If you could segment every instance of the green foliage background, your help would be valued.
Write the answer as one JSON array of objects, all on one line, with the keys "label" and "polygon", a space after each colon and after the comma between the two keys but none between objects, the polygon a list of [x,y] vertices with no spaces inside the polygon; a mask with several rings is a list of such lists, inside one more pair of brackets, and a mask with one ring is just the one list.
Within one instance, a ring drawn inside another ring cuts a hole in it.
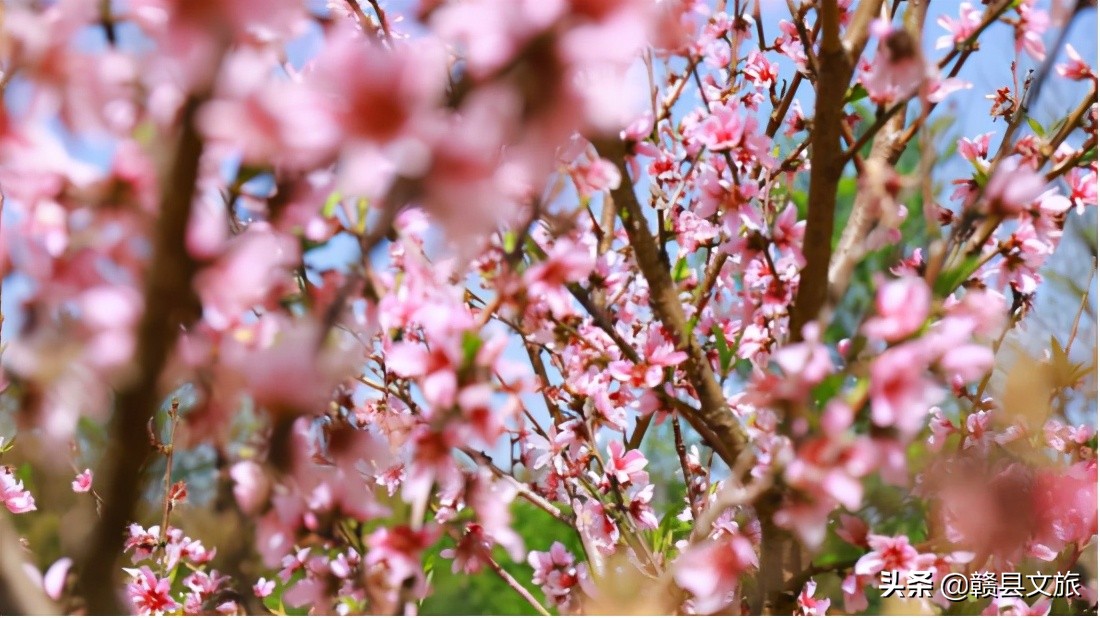
[{"label": "green foliage background", "polygon": [[[437,555],[443,548],[455,545],[451,539],[446,539],[428,551],[425,565],[429,572],[433,593],[422,603],[421,612],[426,615],[537,615],[536,611],[498,576],[488,568],[474,575],[452,572],[452,562]],[[560,541],[580,560],[583,554],[578,537],[574,531],[543,511],[523,501],[517,500],[512,507],[514,528],[523,539],[528,551],[546,551],[554,541]],[[533,570],[526,562],[515,563],[500,549],[494,554],[497,562],[518,581],[527,587],[540,602],[545,602],[544,596],[531,582]]]}]

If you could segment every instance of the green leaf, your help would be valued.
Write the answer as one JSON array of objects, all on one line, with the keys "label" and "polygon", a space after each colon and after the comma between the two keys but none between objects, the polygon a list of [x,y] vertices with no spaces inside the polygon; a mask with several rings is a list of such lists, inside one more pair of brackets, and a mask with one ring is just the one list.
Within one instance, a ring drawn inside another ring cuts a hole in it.
[{"label": "green leaf", "polygon": [[[420,613],[425,616],[440,615],[535,615],[535,609],[488,567],[474,574],[453,573],[451,561],[446,559],[436,559],[432,572],[432,593],[423,602]],[[565,524],[555,519],[540,509],[522,501],[517,501],[511,506],[513,527],[522,539],[527,551],[547,551],[555,541],[562,542],[579,561],[585,559],[577,532]],[[534,569],[524,560],[515,562],[498,548],[492,554],[502,568],[545,605],[545,598],[541,591],[531,583]],[[437,555],[445,547],[453,547],[454,541],[445,535],[426,555]]]},{"label": "green leaf", "polygon": [[463,333],[462,339],[463,367],[472,367],[482,344],[482,340],[478,332],[472,331],[467,331]]},{"label": "green leaf", "polygon": [[151,121],[147,121],[139,124],[135,127],[132,133],[132,137],[135,142],[143,146],[148,146],[155,143],[158,133],[156,129],[156,125]]},{"label": "green leaf", "polygon": [[1037,136],[1045,138],[1046,136],[1046,132],[1043,128],[1041,124],[1033,118],[1029,117],[1026,119],[1030,128],[1034,131]]},{"label": "green leaf", "polygon": [[1052,360],[1056,362],[1060,360],[1068,361],[1068,358],[1064,350],[1061,346],[1055,335],[1051,334],[1050,337],[1050,342],[1052,354]]},{"label": "green leaf", "polygon": [[753,368],[752,362],[748,359],[743,358],[736,361],[733,366],[740,377],[747,379],[751,373]]},{"label": "green leaf", "polygon": [[945,298],[953,292],[961,285],[968,280],[977,268],[980,262],[980,257],[977,255],[972,255],[965,258],[961,264],[954,268],[941,273],[935,282],[933,287],[935,294],[938,298]]},{"label": "green leaf", "polygon": [[846,377],[844,373],[837,373],[829,376],[811,390],[811,394],[815,405],[822,406],[827,402],[831,400],[839,394],[844,384]]},{"label": "green leaf", "polygon": [[849,91],[845,98],[845,103],[853,103],[868,97],[868,92],[862,85],[857,83],[849,89]]},{"label": "green leaf", "polygon": [[1050,128],[1048,132],[1052,134],[1057,134],[1065,125],[1068,119],[1063,118],[1056,121]]},{"label": "green leaf", "polygon": [[502,248],[505,253],[511,253],[515,248],[517,240],[517,234],[512,230],[507,230],[502,239]]},{"label": "green leaf", "polygon": [[355,227],[357,232],[362,235],[365,232],[367,224],[367,212],[369,208],[369,201],[365,198],[361,198],[356,202],[357,210],[357,219]]},{"label": "green leaf", "polygon": [[714,325],[711,330],[715,336],[718,350],[721,370],[723,374],[727,374],[731,368],[731,360],[733,356],[733,350],[729,345],[723,331],[718,325]]},{"label": "green leaf", "polygon": [[800,219],[806,219],[808,212],[808,196],[805,191],[797,190],[792,188],[792,189],[788,194],[788,199],[795,204]]},{"label": "green leaf", "polygon": [[337,191],[328,196],[322,209],[322,216],[328,218],[334,216],[337,207],[343,198],[341,193]]},{"label": "green leaf", "polygon": [[679,258],[673,269],[672,276],[674,282],[678,283],[687,278],[690,272],[687,262],[686,256]]},{"label": "green leaf", "polygon": [[846,396],[846,401],[851,407],[856,407],[859,403],[864,398],[868,391],[870,386],[870,382],[869,378],[864,377],[858,379],[853,387],[849,391]]},{"label": "green leaf", "polygon": [[242,165],[239,169],[234,183],[239,187],[266,172],[264,168]]},{"label": "green leaf", "polygon": [[655,553],[663,554],[674,548],[676,541],[687,536],[692,531],[692,524],[689,522],[681,521],[678,517],[680,511],[677,509],[669,509],[663,517],[653,537],[654,541],[653,546]]},{"label": "green leaf", "polygon": [[685,323],[684,328],[683,336],[687,338],[693,338],[695,329],[698,324],[700,315],[693,316]]}]

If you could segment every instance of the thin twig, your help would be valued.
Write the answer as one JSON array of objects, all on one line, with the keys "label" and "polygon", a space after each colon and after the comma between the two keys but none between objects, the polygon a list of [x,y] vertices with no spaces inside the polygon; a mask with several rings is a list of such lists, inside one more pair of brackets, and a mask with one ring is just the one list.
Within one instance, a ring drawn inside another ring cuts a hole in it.
[{"label": "thin twig", "polygon": [[1097,262],[1095,257],[1093,258],[1088,280],[1085,285],[1081,303],[1075,316],[1071,331],[1065,347],[1065,356],[1069,356],[1073,344],[1077,335],[1081,318],[1088,303],[1092,281],[1095,276],[1097,269]]},{"label": "thin twig", "polygon": [[698,507],[695,494],[693,490],[693,485],[687,459],[687,454],[678,417],[674,416],[672,420],[675,447],[685,483],[685,488],[686,496],[693,519],[698,518]]},{"label": "thin twig", "polygon": [[392,34],[385,13],[381,8],[377,0],[368,0],[378,19],[379,25],[383,34],[384,38],[388,40],[392,39]]},{"label": "thin twig", "polygon": [[174,398],[168,410],[169,434],[168,441],[163,446],[163,450],[166,460],[166,467],[163,482],[163,491],[162,520],[160,534],[160,539],[162,543],[166,541],[168,532],[171,511],[173,507],[171,494],[175,444],[174,440],[178,419],[179,400]]},{"label": "thin twig", "polygon": [[549,611],[519,582],[489,555],[484,557],[490,568],[495,573],[512,589],[533,607],[540,615],[547,616],[551,615]]},{"label": "thin twig", "polygon": [[568,525],[573,525],[574,519],[572,515],[565,513],[546,499],[534,492],[523,483],[519,481],[512,476],[495,465],[487,455],[469,448],[460,449],[477,464],[486,468],[498,478],[511,483],[516,489],[519,495],[544,511],[556,519]]}]

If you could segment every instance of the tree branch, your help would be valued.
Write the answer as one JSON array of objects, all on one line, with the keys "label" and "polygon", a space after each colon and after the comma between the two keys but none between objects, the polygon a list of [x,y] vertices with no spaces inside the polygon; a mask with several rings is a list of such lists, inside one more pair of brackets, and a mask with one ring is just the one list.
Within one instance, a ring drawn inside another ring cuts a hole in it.
[{"label": "tree branch", "polygon": [[[848,289],[854,269],[864,255],[863,242],[882,215],[874,209],[876,198],[883,194],[878,187],[864,188],[857,193],[848,221],[829,264],[827,304],[834,309]],[[904,150],[904,146],[899,147],[898,142],[902,139],[898,134],[904,126],[904,114],[885,114],[883,123],[873,133],[874,139],[865,169],[882,172],[894,169]],[[913,38],[919,43],[926,15],[926,4],[910,2],[907,6],[904,17],[904,26]],[[854,143],[846,155],[858,156],[858,148]]]},{"label": "tree branch", "polygon": [[732,466],[747,440],[743,429],[728,407],[723,392],[701,347],[691,331],[670,273],[663,263],[656,242],[650,232],[632,183],[625,161],[628,154],[624,142],[617,140],[603,140],[595,144],[601,156],[616,163],[623,180],[612,192],[612,197],[620,209],[620,215],[635,255],[636,260],[649,286],[650,303],[654,312],[677,344],[677,348],[689,355],[684,364],[685,372],[701,403],[698,417],[685,417],[728,465]]},{"label": "tree branch", "polygon": [[99,478],[105,478],[104,509],[81,558],[77,586],[86,601],[89,614],[112,615],[125,612],[115,588],[116,563],[122,552],[123,529],[133,518],[141,491],[140,467],[150,451],[145,431],[148,420],[162,402],[158,380],[179,333],[180,326],[197,317],[199,306],[190,284],[198,266],[186,250],[185,241],[203,146],[194,122],[201,99],[192,96],[184,106],[181,122],[182,127],[175,156],[168,179],[162,184],[161,205],[156,222],[151,267],[146,277],[144,295],[145,309],[138,327],[136,355],[138,375],[116,398],[116,410],[112,420],[110,445]]},{"label": "tree branch", "polygon": [[862,0],[856,10],[846,31],[844,45],[849,55],[850,61],[854,64],[862,54],[870,37],[870,25],[882,8],[882,0]]},{"label": "tree branch", "polygon": [[533,594],[529,591],[500,565],[499,563],[490,556],[486,556],[485,558],[492,571],[496,574],[512,589],[518,594],[542,616],[551,616],[544,606],[535,598]]},{"label": "tree branch", "polygon": [[789,336],[792,341],[801,341],[802,327],[817,317],[827,297],[829,263],[831,258],[837,187],[844,167],[844,160],[840,142],[841,124],[843,120],[844,99],[852,72],[852,64],[839,38],[839,11],[836,0],[824,0],[820,6],[820,18],[822,25],[822,42],[818,66],[817,95],[814,120],[814,129],[811,139],[811,165],[807,222],[803,249],[807,264],[801,274],[798,292],[791,313]]},{"label": "tree branch", "polygon": [[[835,306],[847,291],[854,269],[864,255],[863,243],[879,219],[881,214],[877,211],[876,202],[882,191],[869,188],[858,191],[850,216],[829,264],[827,301],[830,306]],[[868,164],[883,171],[892,168],[896,161],[891,160],[890,153],[893,149],[894,133],[902,128],[903,117],[893,116],[886,132],[880,132],[876,135],[869,158]]]}]

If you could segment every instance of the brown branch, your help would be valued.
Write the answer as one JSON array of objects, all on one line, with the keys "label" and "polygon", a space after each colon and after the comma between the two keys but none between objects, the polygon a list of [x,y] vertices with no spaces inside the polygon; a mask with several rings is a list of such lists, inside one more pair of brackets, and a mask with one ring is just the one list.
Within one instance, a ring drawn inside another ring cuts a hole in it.
[{"label": "brown branch", "polygon": [[529,591],[500,565],[497,561],[490,556],[484,556],[491,570],[496,574],[513,590],[535,609],[537,613],[543,616],[549,616],[551,615],[541,603],[535,598],[533,594]]},{"label": "brown branch", "polygon": [[650,305],[679,349],[688,355],[683,368],[702,405],[697,418],[693,415],[686,418],[727,464],[732,466],[738,453],[743,450],[747,440],[743,429],[728,407],[725,397],[706,356],[691,330],[670,273],[661,260],[658,246],[650,232],[626,165],[627,149],[620,140],[605,140],[595,144],[602,157],[616,163],[623,180],[612,193],[639,267],[649,286]]},{"label": "brown branch", "polygon": [[470,448],[465,448],[460,449],[477,464],[486,468],[496,477],[512,484],[519,495],[554,518],[570,526],[574,525],[574,516],[570,513],[564,513],[551,502],[533,491],[524,483],[516,479],[510,474],[496,466],[488,455]]},{"label": "brown branch", "polygon": [[368,275],[370,255],[374,248],[390,235],[395,221],[400,211],[419,192],[419,180],[399,176],[389,188],[382,201],[379,220],[372,230],[359,237],[360,263],[353,269],[322,317],[317,344],[317,351],[321,350],[331,330],[336,327],[357,288],[363,289],[364,293],[369,297],[373,289],[373,283]]},{"label": "brown branch", "polygon": [[[830,261],[828,271],[828,290],[827,301],[830,306],[835,306],[846,293],[855,267],[864,255],[863,243],[876,224],[881,214],[877,210],[875,203],[881,195],[881,188],[863,188],[858,192],[853,204],[850,216]],[[877,134],[873,144],[868,163],[884,171],[892,167],[897,162],[891,160],[890,153],[893,149],[893,133],[901,128],[903,117],[896,116],[891,119],[891,128],[886,132]]]},{"label": "brown branch", "polygon": [[[1096,103],[1097,93],[1097,83],[1092,81],[1089,91],[1078,106],[1067,116],[1065,122],[1054,135],[1050,137],[1040,158],[1038,167],[1041,169],[1049,160],[1062,143],[1079,127],[1091,108]],[[1086,152],[1090,149],[1086,148],[1082,152]]]},{"label": "brown branch", "polygon": [[797,90],[804,76],[800,73],[796,73],[786,91],[780,103],[769,117],[769,121],[765,133],[769,138],[773,138],[787,116],[787,113],[794,100]]},{"label": "brown branch", "polygon": [[1088,137],[1077,154],[1071,157],[1057,167],[1053,169],[1047,174],[1046,179],[1049,182],[1067,173],[1081,163],[1087,153],[1097,146],[1097,136],[1094,134]]},{"label": "brown branch", "polygon": [[168,442],[162,446],[166,461],[165,473],[163,480],[162,519],[160,534],[160,542],[165,542],[167,538],[171,512],[173,508],[172,493],[172,478],[175,456],[175,435],[179,417],[178,413],[180,403],[178,398],[173,398],[168,411],[169,433]]},{"label": "brown branch", "polygon": [[1091,287],[1092,281],[1097,272],[1097,261],[1095,257],[1092,260],[1092,266],[1089,273],[1089,277],[1084,287],[1084,293],[1077,312],[1074,319],[1071,330],[1064,349],[1065,354],[1068,359],[1080,325],[1081,318],[1087,306],[1090,295],[1089,290]]},{"label": "brown branch", "polygon": [[697,64],[702,61],[703,55],[690,57],[688,65],[683,74],[669,89],[669,95],[662,101],[659,112],[654,119],[654,129],[656,132],[656,127],[661,121],[669,118],[676,103],[679,99],[686,85],[691,79],[692,74]]},{"label": "brown branch", "polygon": [[620,349],[625,357],[633,363],[638,364],[642,362],[642,358],[634,347],[615,329],[611,317],[601,308],[595,304],[594,300],[589,294],[588,290],[577,284],[571,284],[566,287],[571,294],[592,318],[594,323],[604,331]]},{"label": "brown branch", "polygon": [[639,448],[648,430],[652,423],[655,413],[651,413],[639,419],[636,424],[635,429],[627,441],[625,447],[628,451]]},{"label": "brown branch", "polygon": [[791,15],[792,21],[795,27],[806,56],[806,68],[811,80],[815,82],[820,78],[817,65],[817,59],[814,55],[813,50],[813,42],[816,41],[816,37],[820,24],[820,20],[814,26],[814,32],[812,36],[806,29],[804,20],[806,12],[810,9],[810,5],[806,4],[800,4],[797,8],[793,0],[787,0],[787,4]]},{"label": "brown branch", "polygon": [[[856,194],[849,218],[829,265],[827,304],[834,308],[847,291],[854,269],[865,253],[862,245],[864,240],[874,227],[882,213],[875,211],[875,201],[883,195],[880,187],[865,187]],[[904,115],[888,114],[879,129],[865,134],[874,136],[868,160],[869,169],[885,173],[895,167],[905,148],[897,146],[900,139],[897,135],[904,125]],[[922,3],[908,3],[904,17],[905,27],[914,40],[919,42],[926,14],[926,6]],[[848,152],[858,157],[858,147],[854,143]]]},{"label": "brown branch", "polygon": [[713,290],[721,273],[723,267],[728,259],[728,253],[720,252],[708,264],[704,274],[704,279],[696,289],[694,296],[694,302],[696,311],[696,315],[700,315],[708,303],[712,295]]},{"label": "brown branch", "polygon": [[388,40],[392,38],[392,34],[388,22],[386,15],[382,8],[380,6],[377,0],[368,0],[378,19],[379,25],[384,38]]},{"label": "brown branch", "polygon": [[761,17],[761,0],[756,0],[753,5],[752,12],[757,31],[759,48],[762,52],[767,50],[768,47],[766,43],[764,30],[763,27],[763,21]]},{"label": "brown branch", "polygon": [[846,35],[844,44],[848,53],[853,66],[862,54],[870,37],[870,25],[882,8],[882,0],[862,0],[857,8],[845,33]]},{"label": "brown branch", "polygon": [[[991,7],[976,31],[960,47],[964,48],[960,55],[958,48],[952,50],[937,62],[936,67],[940,70],[944,69],[953,59],[957,59],[948,76],[953,77],[957,76],[965,62],[972,54],[974,49],[973,45],[985,30],[1001,16],[1013,4],[1010,0],[995,7]],[[853,145],[846,150],[845,159],[851,158],[873,139],[879,130],[894,116],[906,108],[909,102],[919,94],[919,90],[902,98],[877,117],[871,127],[860,136]],[[918,121],[914,122],[899,139],[895,140],[895,149],[900,151],[915,137],[925,118],[937,107],[939,103],[930,103],[927,110]],[[910,3],[906,11],[907,27],[916,38],[920,31],[919,27],[915,30],[908,24],[911,19],[922,25],[926,14],[927,5],[923,3]]]},{"label": "brown branch", "polygon": [[[857,156],[864,146],[878,135],[883,127],[896,117],[899,112],[907,107],[915,94],[898,101],[877,116],[872,124],[864,133],[860,135],[850,147],[844,152],[843,157],[845,160]],[[915,130],[911,133],[915,136]]]},{"label": "brown branch", "polygon": [[[990,162],[989,176],[993,177],[998,171],[1001,164],[1011,153],[1014,145],[1012,140],[1016,132],[1028,115],[1031,105],[1035,101],[1045,82],[1053,70],[1055,54],[1051,53],[1038,71],[1026,78],[1023,87],[1023,93],[1009,121],[997,152]],[[978,253],[987,240],[994,234],[1004,219],[1004,215],[995,215],[984,220],[975,233],[952,249],[948,254],[946,269],[958,267],[958,262]],[[1078,3],[1072,16],[1059,32],[1054,51],[1061,48],[1074,19],[1083,7],[1083,3]],[[1096,93],[1095,86],[1071,115],[1083,114],[1091,108],[1091,102]],[[988,182],[981,190],[972,203],[976,204],[984,198]],[[1070,134],[1060,132],[1055,136],[1062,140]],[[1072,119],[1067,118],[1067,124],[1077,124]],[[935,277],[939,273],[929,272],[929,276]],[[957,228],[962,225],[965,218],[959,221]]]},{"label": "brown branch", "polygon": [[814,128],[811,139],[811,165],[807,223],[803,248],[807,264],[801,273],[798,293],[792,309],[789,332],[792,341],[801,341],[803,326],[817,317],[826,300],[828,284],[828,269],[832,251],[832,240],[838,183],[844,168],[844,161],[840,143],[841,124],[844,118],[844,99],[852,72],[852,65],[839,36],[839,10],[835,0],[824,0],[820,6],[820,20],[822,24],[822,42],[818,65],[817,96],[815,108]]},{"label": "brown branch", "polygon": [[848,559],[834,563],[822,565],[811,565],[804,569],[793,577],[788,583],[784,596],[792,599],[796,598],[801,592],[806,583],[810,581],[814,576],[829,573],[835,573],[840,574],[844,571],[853,567],[858,559]]},{"label": "brown branch", "polygon": [[775,494],[773,490],[774,478],[771,472],[752,481],[746,485],[740,482],[751,462],[743,458],[732,467],[733,471],[727,483],[710,501],[706,509],[695,518],[690,538],[690,542],[698,542],[708,537],[713,530],[714,525],[725,511],[735,507],[757,505],[759,500]]},{"label": "brown branch", "polygon": [[698,506],[693,488],[693,484],[687,458],[687,453],[682,434],[679,419],[674,416],[672,422],[675,448],[681,468],[682,473],[685,484],[685,489],[686,497],[693,520],[698,517]]},{"label": "brown branch", "polygon": [[103,512],[81,557],[77,587],[85,599],[89,614],[114,615],[125,611],[115,588],[116,564],[121,553],[124,527],[132,521],[141,490],[140,466],[150,452],[145,433],[146,423],[161,403],[159,378],[178,335],[180,326],[198,316],[198,304],[190,284],[198,267],[187,251],[184,243],[203,146],[194,122],[201,99],[192,96],[184,106],[177,148],[169,175],[162,186],[161,205],[155,227],[152,264],[145,280],[144,299],[145,307],[137,332],[137,378],[117,395],[104,469],[96,476],[105,480]]},{"label": "brown branch", "polygon": [[[390,36],[388,30],[383,22],[377,25],[375,25],[368,15],[364,11],[358,0],[346,0],[346,3],[365,33],[368,28],[374,31],[376,35],[385,40],[389,40]],[[382,16],[380,10],[378,15]]]},{"label": "brown branch", "polygon": [[[811,135],[811,165],[808,202],[807,224],[803,249],[807,265],[801,272],[798,292],[791,310],[789,337],[791,341],[801,341],[803,325],[818,318],[827,298],[829,266],[831,258],[838,184],[845,164],[841,142],[842,124],[844,120],[844,101],[854,66],[840,37],[839,8],[836,0],[822,0],[818,5],[818,21],[821,25],[821,46],[817,60],[816,99],[813,131]],[[783,501],[783,491],[773,488],[759,498],[757,508],[762,537],[759,574],[750,607],[753,613],[771,612],[784,613],[788,604],[784,596],[784,573],[800,555],[798,541],[774,523],[774,517]]]}]

